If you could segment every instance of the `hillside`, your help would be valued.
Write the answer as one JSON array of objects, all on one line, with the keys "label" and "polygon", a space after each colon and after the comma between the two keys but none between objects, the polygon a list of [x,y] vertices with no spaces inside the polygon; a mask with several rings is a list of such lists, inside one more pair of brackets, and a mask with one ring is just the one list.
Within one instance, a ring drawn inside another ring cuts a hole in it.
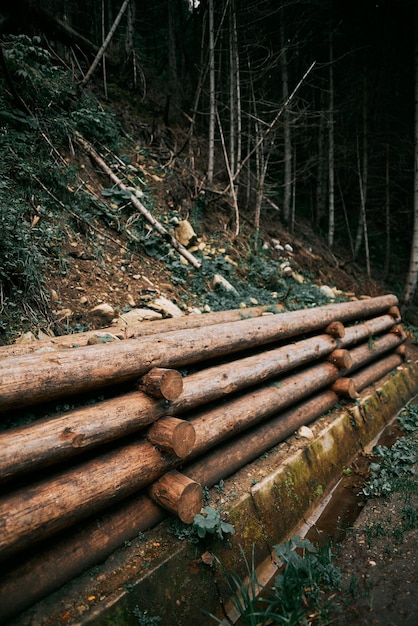
[{"label": "hillside", "polygon": [[[350,262],[344,249],[335,254],[329,250],[323,238],[312,231],[307,223],[299,219],[292,234],[280,223],[280,211],[265,207],[261,230],[256,236],[251,217],[242,216],[239,235],[234,235],[234,213],[222,181],[210,190],[204,188],[204,169],[190,169],[184,156],[173,159],[173,154],[184,141],[186,130],[182,128],[154,128],[141,116],[135,117],[119,104],[121,126],[137,141],[127,140],[121,156],[101,145],[100,152],[119,178],[139,196],[141,204],[148,206],[151,214],[202,263],[201,269],[194,268],[165,240],[129,202],[130,192],[121,192],[78,144],[73,145],[73,154],[61,153],[61,157],[72,169],[71,193],[77,206],[80,196],[90,202],[88,208],[76,213],[73,204],[65,203],[42,183],[40,191],[57,209],[47,214],[32,196],[33,205],[26,210],[27,221],[23,226],[32,238],[34,248],[48,230],[50,238],[43,260],[44,273],[40,280],[42,298],[26,301],[27,293],[33,293],[34,284],[25,286],[20,301],[3,301],[2,343],[7,343],[28,332],[26,341],[47,334],[61,335],[109,325],[110,320],[132,309],[158,309],[157,298],[164,297],[179,307],[182,312],[217,310],[263,304],[279,304],[289,310],[326,303],[332,299],[377,295],[388,290],[385,285],[367,278],[359,266]],[[236,291],[228,291],[213,282],[215,274],[223,276]],[[91,311],[100,304],[108,304],[114,311],[102,315]],[[190,232],[182,233],[182,226],[193,227],[194,233],[189,243]],[[204,165],[204,141],[200,138],[201,160]],[[16,311],[21,308],[21,325],[17,321]],[[170,311],[162,311],[162,316],[171,316]]]}]

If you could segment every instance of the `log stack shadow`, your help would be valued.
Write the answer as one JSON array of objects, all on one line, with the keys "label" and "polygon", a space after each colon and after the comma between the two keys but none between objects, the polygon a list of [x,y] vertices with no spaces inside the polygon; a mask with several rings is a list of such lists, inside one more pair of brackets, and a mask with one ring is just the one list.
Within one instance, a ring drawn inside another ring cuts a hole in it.
[{"label": "log stack shadow", "polygon": [[[198,316],[199,320],[167,320],[146,325],[143,336],[138,328],[133,339],[88,346],[88,332],[76,349],[65,337],[58,348],[50,344],[35,349],[1,350],[0,375],[0,417],[18,416],[33,406],[41,417],[28,425],[9,428],[0,433],[0,480],[3,486],[0,501],[0,616],[4,622],[102,560],[135,535],[157,524],[170,512],[189,524],[202,505],[202,488],[213,486],[332,408],[344,398],[352,402],[360,391],[403,363],[405,337],[395,296],[388,295],[280,314],[265,307]],[[107,399],[42,418],[42,409],[45,403],[74,401],[78,394],[96,394],[106,389]]]}]

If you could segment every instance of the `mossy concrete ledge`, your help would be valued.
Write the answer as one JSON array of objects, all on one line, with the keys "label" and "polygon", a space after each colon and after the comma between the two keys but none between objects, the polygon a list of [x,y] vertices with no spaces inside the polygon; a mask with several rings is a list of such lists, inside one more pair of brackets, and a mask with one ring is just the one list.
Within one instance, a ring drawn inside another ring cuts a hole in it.
[{"label": "mossy concrete ledge", "polygon": [[[403,365],[372,387],[365,390],[357,401],[320,418],[310,425],[315,438],[309,440],[293,436],[225,481],[222,491],[213,489],[217,501],[213,506],[224,508],[236,531],[233,536],[222,541],[218,539],[203,540],[197,544],[177,538],[167,531],[173,520],[167,520],[149,533],[145,541],[134,541],[113,555],[102,565],[87,573],[29,611],[12,624],[57,624],[66,607],[72,607],[66,614],[66,624],[113,626],[139,623],[138,615],[161,616],[160,625],[179,625],[214,624],[208,613],[223,617],[222,606],[227,605],[230,593],[222,573],[222,566],[245,577],[246,571],[244,554],[250,563],[253,556],[256,566],[269,559],[274,545],[283,541],[298,529],[340,479],[342,471],[360,451],[369,447],[378,435],[408,401],[418,393],[418,362]],[[210,554],[217,556],[210,564]]]}]

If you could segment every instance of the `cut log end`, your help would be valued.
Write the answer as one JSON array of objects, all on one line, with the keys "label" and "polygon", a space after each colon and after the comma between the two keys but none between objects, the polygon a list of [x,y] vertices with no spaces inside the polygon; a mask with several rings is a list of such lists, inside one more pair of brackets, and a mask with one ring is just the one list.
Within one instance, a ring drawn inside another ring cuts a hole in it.
[{"label": "cut log end", "polygon": [[194,445],[196,437],[194,426],[188,421],[172,417],[165,417],[154,423],[149,430],[147,436],[149,441],[163,450],[182,458],[186,457],[191,451]]},{"label": "cut log end", "polygon": [[331,390],[338,394],[337,395],[349,398],[354,399],[358,397],[358,395],[354,381],[350,378],[341,377],[334,382],[331,386]]},{"label": "cut log end", "polygon": [[352,365],[352,359],[351,355],[349,351],[344,349],[336,349],[328,356],[328,361],[340,369],[349,369]]},{"label": "cut log end", "polygon": [[162,368],[154,368],[141,378],[138,384],[138,388],[145,393],[157,399],[164,399],[170,401],[176,400],[181,394],[183,390],[183,379],[181,375],[177,370]]},{"label": "cut log end", "polygon": [[401,324],[396,324],[391,328],[390,333],[393,334],[394,334],[404,340],[406,339],[406,334]]},{"label": "cut log end", "polygon": [[341,322],[337,321],[334,321],[327,326],[325,330],[325,333],[335,338],[343,338],[345,335],[345,330],[344,326]]},{"label": "cut log end", "polygon": [[149,493],[153,500],[169,511],[175,514],[185,523],[192,523],[196,514],[199,513],[203,505],[203,491],[201,485],[175,470],[167,473],[150,486]]},{"label": "cut log end", "polygon": [[389,308],[388,313],[390,315],[394,318],[396,322],[400,322],[401,318],[401,314],[399,309],[397,306],[393,306]]}]

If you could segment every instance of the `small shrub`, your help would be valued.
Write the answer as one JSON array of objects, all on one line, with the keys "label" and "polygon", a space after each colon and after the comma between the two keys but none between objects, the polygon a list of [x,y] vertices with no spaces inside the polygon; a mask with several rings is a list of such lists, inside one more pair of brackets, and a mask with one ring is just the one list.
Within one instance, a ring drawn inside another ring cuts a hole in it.
[{"label": "small shrub", "polygon": [[220,539],[224,539],[224,534],[234,534],[235,530],[232,525],[222,520],[219,511],[210,506],[206,506],[203,510],[203,514],[197,514],[194,519],[193,526],[199,538],[203,538],[208,534],[216,534]]}]

